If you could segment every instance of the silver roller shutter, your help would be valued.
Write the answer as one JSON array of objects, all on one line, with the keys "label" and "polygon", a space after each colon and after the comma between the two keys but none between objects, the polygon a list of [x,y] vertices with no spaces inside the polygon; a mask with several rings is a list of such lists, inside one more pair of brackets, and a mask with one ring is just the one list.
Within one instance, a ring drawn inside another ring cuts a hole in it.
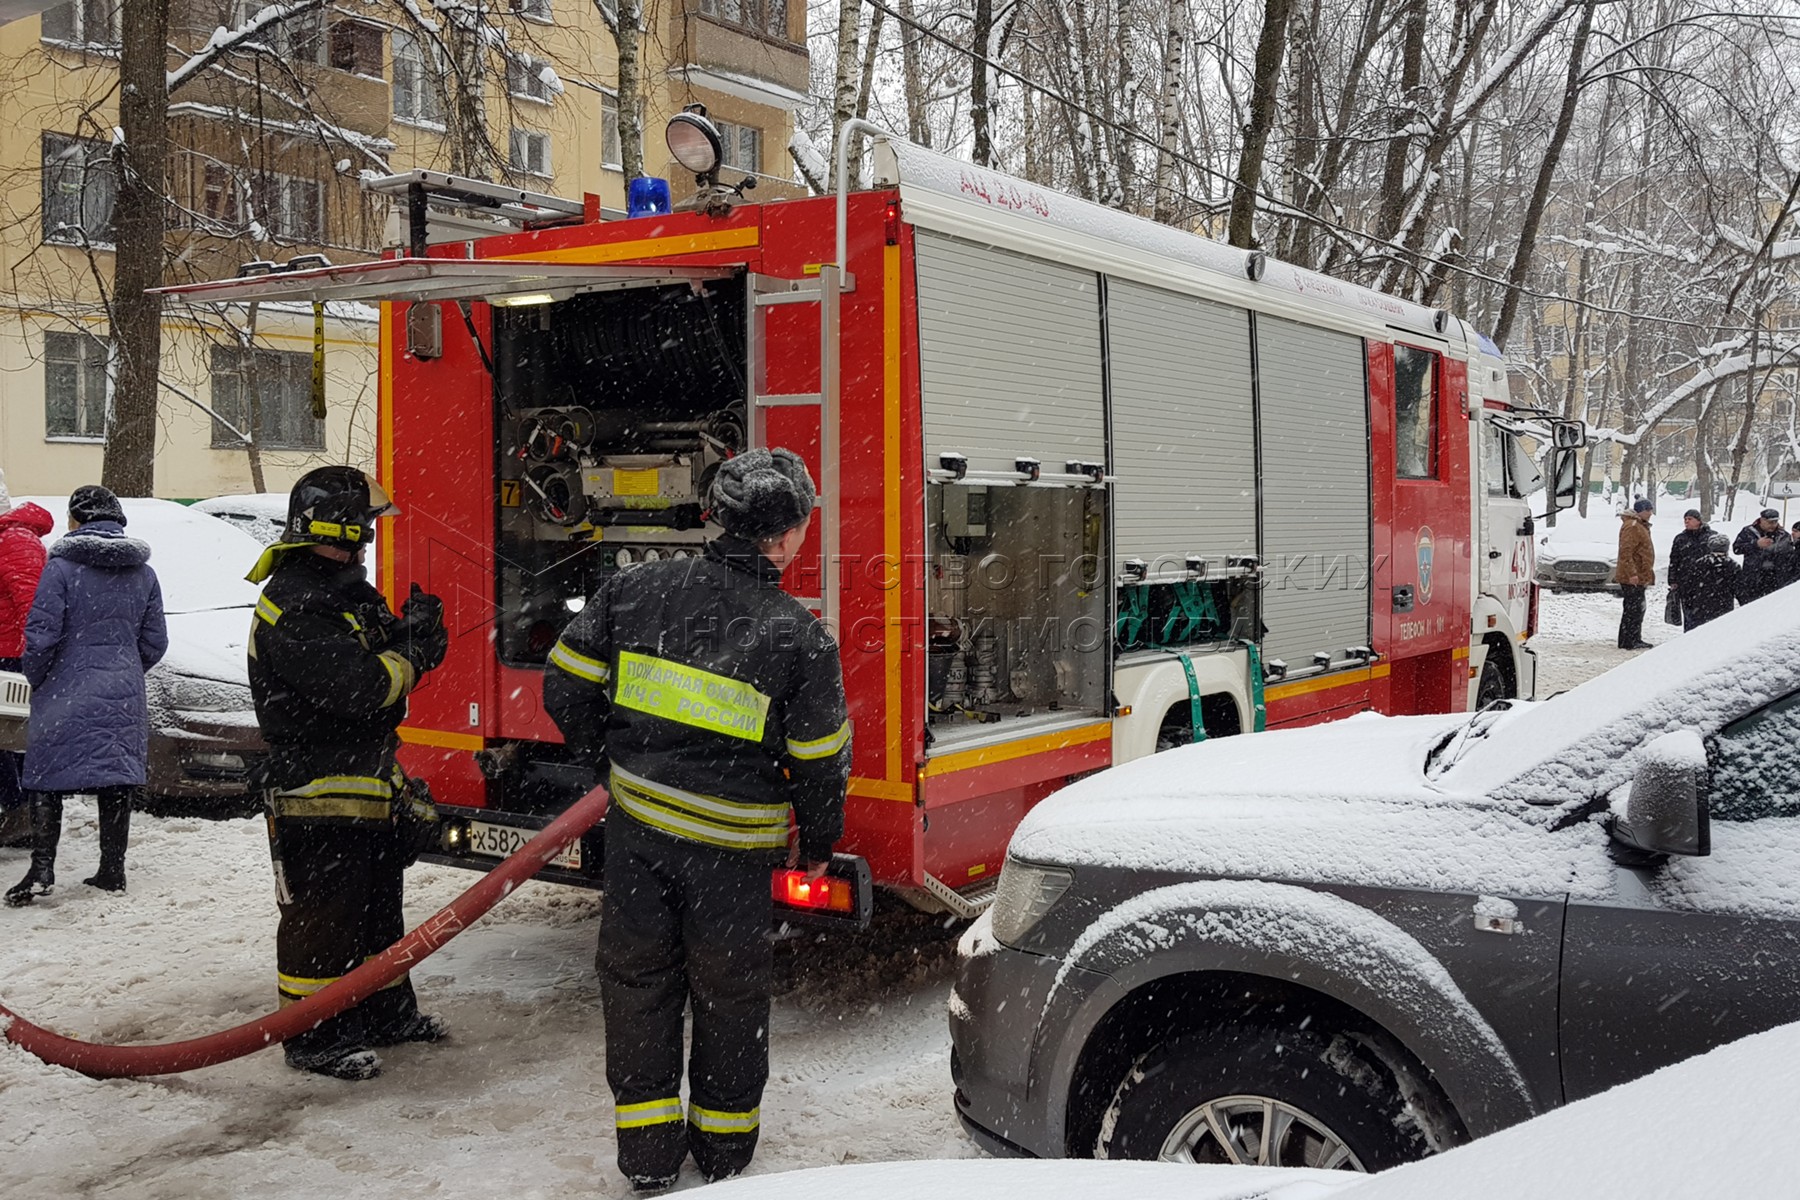
[{"label": "silver roller shutter", "polygon": [[1256,322],[1257,367],[1261,419],[1264,585],[1262,611],[1265,657],[1284,660],[1295,674],[1310,666],[1316,651],[1342,661],[1347,647],[1369,644],[1371,503],[1364,345],[1359,337],[1259,315]]},{"label": "silver roller shutter", "polygon": [[1247,311],[1135,283],[1108,278],[1107,317],[1114,468],[1120,479],[1114,487],[1114,532],[1117,557],[1143,559],[1153,570],[1180,569],[1187,553],[1203,554],[1216,564],[1223,556],[1256,553],[1255,429],[1250,324]]},{"label": "silver roller shutter", "polygon": [[1106,462],[1097,275],[1092,273],[921,231],[915,236],[924,444],[927,465],[935,466],[941,452],[965,454],[970,470],[1012,470],[1018,456],[1037,457],[1045,472],[1062,472],[1067,461]]}]

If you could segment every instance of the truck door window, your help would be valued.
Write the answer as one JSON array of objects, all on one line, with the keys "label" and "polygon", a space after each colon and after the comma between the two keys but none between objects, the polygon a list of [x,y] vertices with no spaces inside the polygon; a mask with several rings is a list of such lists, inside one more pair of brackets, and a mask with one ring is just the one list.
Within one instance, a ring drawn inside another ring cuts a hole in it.
[{"label": "truck door window", "polygon": [[1716,736],[1711,753],[1711,816],[1718,821],[1741,822],[1764,818],[1800,816],[1800,731],[1800,693],[1793,694],[1729,725]]},{"label": "truck door window", "polygon": [[1481,423],[1482,472],[1487,493],[1491,496],[1506,496],[1510,494],[1506,459],[1508,434],[1488,420]]},{"label": "truck door window", "polygon": [[1411,346],[1396,345],[1394,349],[1395,369],[1394,378],[1396,449],[1396,473],[1401,478],[1423,479],[1437,477],[1437,406],[1438,354]]},{"label": "truck door window", "polygon": [[1508,463],[1508,480],[1512,496],[1519,498],[1528,497],[1543,487],[1543,479],[1532,454],[1518,434],[1506,430],[1502,435]]}]

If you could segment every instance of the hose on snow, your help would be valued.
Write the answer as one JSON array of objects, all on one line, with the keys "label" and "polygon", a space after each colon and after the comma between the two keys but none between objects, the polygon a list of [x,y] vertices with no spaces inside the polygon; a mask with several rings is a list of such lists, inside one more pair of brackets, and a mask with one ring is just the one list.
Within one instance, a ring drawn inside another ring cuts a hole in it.
[{"label": "hose on snow", "polygon": [[315,994],[257,1020],[227,1030],[184,1041],[150,1045],[105,1045],[64,1037],[28,1021],[0,1003],[0,1020],[6,1039],[44,1061],[96,1078],[173,1074],[225,1062],[278,1043],[348,1009],[400,977],[477,920],[603,817],[608,799],[605,789],[597,787],[446,906],[387,949]]}]

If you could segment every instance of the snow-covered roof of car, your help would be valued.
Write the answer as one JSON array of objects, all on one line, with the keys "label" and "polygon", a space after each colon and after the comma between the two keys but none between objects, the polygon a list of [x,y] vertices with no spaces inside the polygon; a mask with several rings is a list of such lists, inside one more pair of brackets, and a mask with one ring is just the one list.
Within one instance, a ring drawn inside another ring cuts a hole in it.
[{"label": "snow-covered roof of car", "polygon": [[1669,641],[1545,703],[1520,706],[1458,752],[1437,782],[1449,791],[1549,804],[1585,801],[1608,792],[1633,777],[1643,745],[1661,733],[1685,728],[1709,735],[1744,713],[1800,690],[1800,592],[1784,589]]}]

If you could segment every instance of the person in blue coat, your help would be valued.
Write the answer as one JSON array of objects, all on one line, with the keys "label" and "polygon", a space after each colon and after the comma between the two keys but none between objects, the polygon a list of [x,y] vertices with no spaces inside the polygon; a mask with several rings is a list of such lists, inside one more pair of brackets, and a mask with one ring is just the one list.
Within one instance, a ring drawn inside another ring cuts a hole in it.
[{"label": "person in blue coat", "polygon": [[34,689],[21,783],[30,795],[33,840],[31,866],[24,879],[4,894],[8,906],[26,905],[52,889],[65,794],[96,793],[99,807],[100,869],[83,882],[102,890],[122,891],[132,800],[145,783],[149,733],[145,673],[168,649],[160,583],[149,564],[150,546],[123,533],[127,518],[117,497],[105,487],[90,485],[75,490],[69,501],[70,532],[52,545],[27,621],[22,670]]}]

